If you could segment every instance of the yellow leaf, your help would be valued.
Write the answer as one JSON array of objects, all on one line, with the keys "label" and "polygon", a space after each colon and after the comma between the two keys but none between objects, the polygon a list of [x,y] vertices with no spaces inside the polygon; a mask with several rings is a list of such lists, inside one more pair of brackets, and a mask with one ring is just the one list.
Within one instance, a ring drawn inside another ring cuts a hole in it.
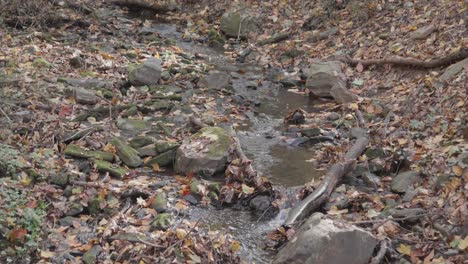
[{"label": "yellow leaf", "polygon": [[154,55],[155,58],[159,59],[160,57],[159,51],[158,53],[157,51]]},{"label": "yellow leaf", "polygon": [[398,141],[399,145],[405,145],[406,144],[408,140],[403,138],[399,138]]},{"label": "yellow leaf", "polygon": [[398,248],[397,246],[397,251],[401,253],[402,254],[410,256],[411,252],[411,246],[403,244],[399,244]]},{"label": "yellow leaf", "polygon": [[457,165],[456,165],[452,167],[452,170],[456,176],[461,176],[463,172],[463,169]]},{"label": "yellow leaf", "polygon": [[153,163],[152,166],[153,173],[154,172],[156,173],[160,171],[160,167],[158,163]]},{"label": "yellow leaf", "polygon": [[351,103],[350,105],[349,103],[349,107],[351,110],[355,110],[354,111],[359,109],[358,105],[355,103]]},{"label": "yellow leaf", "polygon": [[47,259],[52,257],[56,254],[54,252],[46,251],[41,251],[40,254],[41,258],[45,258]]},{"label": "yellow leaf", "polygon": [[235,252],[239,251],[241,247],[238,241],[234,240],[231,244],[230,246],[230,250],[233,252]]},{"label": "yellow leaf", "polygon": [[458,247],[460,250],[464,250],[468,248],[468,236],[466,236],[462,241],[461,239],[458,245]]},{"label": "yellow leaf", "polygon": [[187,234],[187,231],[183,229],[178,228],[177,230],[176,228],[176,235],[179,240],[183,239]]}]

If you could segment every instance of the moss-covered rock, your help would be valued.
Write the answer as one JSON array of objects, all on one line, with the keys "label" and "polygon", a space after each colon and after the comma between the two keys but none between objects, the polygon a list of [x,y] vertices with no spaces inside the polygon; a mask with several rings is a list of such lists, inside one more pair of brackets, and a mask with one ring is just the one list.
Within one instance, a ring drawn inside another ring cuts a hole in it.
[{"label": "moss-covered rock", "polygon": [[21,160],[19,151],[8,145],[2,144],[0,144],[0,177],[12,177],[16,175],[21,169],[25,167],[25,165]]},{"label": "moss-covered rock", "polygon": [[155,142],[155,138],[150,136],[136,136],[129,141],[130,146],[136,149],[139,148],[149,145]]},{"label": "moss-covered rock", "polygon": [[123,131],[130,134],[135,135],[140,133],[150,128],[149,123],[143,120],[129,119],[124,119],[120,118],[118,119],[117,120],[117,127]]},{"label": "moss-covered rock", "polygon": [[89,214],[93,215],[97,215],[101,210],[101,203],[105,203],[105,200],[101,198],[97,197],[95,197],[88,201],[88,205],[87,209]]},{"label": "moss-covered rock", "polygon": [[102,151],[93,151],[87,150],[77,145],[73,144],[68,144],[64,151],[64,154],[71,157],[80,158],[92,158],[100,160],[104,160],[107,161],[112,162],[115,156],[111,153],[106,152]]},{"label": "moss-covered rock", "polygon": [[66,187],[69,181],[69,175],[65,173],[56,173],[54,172],[50,174],[50,178],[49,182],[52,184],[54,184],[62,187]]},{"label": "moss-covered rock", "polygon": [[155,148],[158,153],[162,153],[175,149],[180,146],[180,144],[179,142],[167,141],[162,140],[158,140],[155,144]]},{"label": "moss-covered rock", "polygon": [[93,159],[92,161],[95,166],[97,171],[102,172],[107,172],[112,176],[118,179],[122,179],[127,172],[125,169],[115,164],[110,163],[106,161]]},{"label": "moss-covered rock", "polygon": [[88,264],[92,264],[96,263],[97,257],[102,251],[102,247],[98,245],[95,245],[89,249],[82,257],[83,263]]},{"label": "moss-covered rock", "polygon": [[163,214],[158,214],[155,218],[151,223],[151,230],[163,230],[163,231],[168,229],[171,223],[172,219],[172,215],[167,213],[161,213]]},{"label": "moss-covered rock", "polygon": [[158,192],[154,198],[151,203],[151,208],[155,209],[158,213],[164,213],[167,209],[167,198],[165,193],[163,192]]},{"label": "moss-covered rock", "polygon": [[116,148],[117,154],[119,157],[127,166],[132,167],[138,167],[142,165],[143,163],[136,150],[128,145],[122,140],[116,137],[109,142]]},{"label": "moss-covered rock", "polygon": [[[217,127],[205,127],[195,134],[189,139],[185,141],[178,149],[176,154],[175,169],[177,173],[186,173],[191,172],[204,177],[208,177],[214,175],[216,173],[224,171],[227,162],[229,149],[233,143],[232,137],[228,135],[224,129]],[[199,146],[205,146],[202,148]]]},{"label": "moss-covered rock", "polygon": [[169,166],[173,164],[174,163],[176,151],[174,150],[170,150],[168,151],[163,153],[157,156],[146,161],[145,166],[151,167],[152,166],[155,164],[157,164],[160,166]]}]

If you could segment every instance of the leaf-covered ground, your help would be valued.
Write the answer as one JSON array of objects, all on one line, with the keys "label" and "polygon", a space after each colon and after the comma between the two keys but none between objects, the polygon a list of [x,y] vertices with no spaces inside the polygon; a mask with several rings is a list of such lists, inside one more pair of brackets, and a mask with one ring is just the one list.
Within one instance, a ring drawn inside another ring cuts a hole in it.
[{"label": "leaf-covered ground", "polygon": [[[216,111],[216,99],[228,96],[226,90],[215,93],[197,92],[187,101],[176,92],[141,90],[127,85],[127,71],[148,57],[162,58],[164,69],[171,74],[162,84],[174,85],[185,91],[211,67],[203,54],[188,56],[171,40],[144,29],[153,23],[140,17],[156,19],[179,25],[185,39],[227,49],[226,56],[234,62],[248,46],[251,50],[246,60],[266,68],[282,68],[288,75],[271,76],[279,82],[299,73],[311,63],[347,55],[357,59],[374,59],[398,56],[425,60],[436,59],[466,48],[467,5],[460,1],[247,1],[241,6],[257,14],[262,27],[245,40],[225,39],[219,29],[220,15],[240,3],[228,1],[179,2],[179,10],[160,13],[139,9],[129,14],[127,10],[110,4],[81,1],[71,4],[66,1],[53,5],[46,0],[42,6],[23,6],[1,14],[0,39],[0,147],[0,172],[14,179],[0,178],[0,262],[53,262],[152,263],[157,262],[218,263],[239,262],[239,243],[226,233],[204,230],[197,221],[189,221],[185,216],[191,201],[183,198],[189,194],[199,197],[202,205],[234,195],[239,199],[250,194],[255,186],[240,182],[219,188],[196,180],[190,175],[171,176],[171,171],[162,166],[154,166],[141,170],[132,170],[123,166],[127,173],[120,179],[98,171],[96,165],[85,160],[72,159],[64,154],[66,146],[73,143],[87,149],[115,153],[115,147],[108,143],[113,136],[125,136],[114,120],[128,116],[142,120],[151,115],[151,125],[159,129],[159,139],[176,144],[193,132],[190,124],[174,121],[175,116],[208,116],[203,123],[243,123],[245,109],[226,99],[224,114]],[[467,106],[466,65],[446,79],[441,78],[447,67],[425,69],[387,65],[353,66],[342,63],[346,75],[350,81],[350,90],[359,97],[357,102],[346,105],[324,102],[321,113],[305,113],[307,119],[323,118],[331,112],[337,112],[343,117],[340,124],[345,129],[358,126],[370,133],[372,148],[382,150],[386,154],[373,159],[363,154],[359,163],[380,165],[379,182],[372,191],[342,187],[338,189],[348,200],[348,206],[343,210],[334,205],[324,208],[327,213],[370,230],[380,238],[392,241],[385,260],[418,263],[463,263],[468,241],[466,227],[467,205]],[[96,112],[89,111],[93,106],[76,102],[76,96],[69,88],[70,78],[86,78],[100,79],[96,87]],[[398,171],[418,171],[422,176],[405,195],[390,191],[392,178]],[[325,146],[312,158],[320,166],[327,168],[348,145],[345,139],[341,147]],[[416,217],[388,216],[389,209],[421,209]],[[288,32],[288,39],[260,46],[258,42],[280,32]],[[292,232],[282,228],[268,236],[274,240],[286,240]],[[161,214],[158,202],[163,192],[169,206]],[[154,99],[161,100],[157,109],[145,107],[148,100],[154,108]],[[300,81],[295,88],[307,96]],[[77,131],[82,133],[76,138],[72,137]]]}]

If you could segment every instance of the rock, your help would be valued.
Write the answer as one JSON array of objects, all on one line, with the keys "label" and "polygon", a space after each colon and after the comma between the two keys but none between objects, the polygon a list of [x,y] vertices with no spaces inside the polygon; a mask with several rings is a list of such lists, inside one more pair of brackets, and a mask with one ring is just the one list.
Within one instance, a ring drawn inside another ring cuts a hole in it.
[{"label": "rock", "polygon": [[128,145],[123,141],[120,139],[116,137],[114,137],[110,142],[116,149],[117,154],[120,158],[127,166],[132,167],[137,167],[141,166],[143,162],[142,161],[139,156],[137,151],[133,148]]},{"label": "rock", "polygon": [[134,134],[138,134],[150,128],[149,123],[143,120],[129,119],[124,119],[120,118],[118,119],[117,120],[117,127],[124,132],[134,135]]},{"label": "rock", "polygon": [[449,66],[450,67],[447,67],[443,74],[439,77],[439,80],[443,82],[447,82],[450,80],[459,73],[465,68],[468,67],[468,58],[465,58],[465,59]]},{"label": "rock", "polygon": [[381,182],[380,178],[375,175],[374,173],[367,171],[366,171],[361,174],[361,177],[366,184],[370,187],[377,188],[380,186]]},{"label": "rock", "polygon": [[225,72],[219,71],[210,71],[207,76],[202,77],[198,84],[202,87],[212,90],[220,90],[224,88],[229,85],[230,79],[230,75]]},{"label": "rock", "polygon": [[167,141],[162,140],[158,140],[155,144],[155,148],[158,153],[162,153],[175,149],[180,146],[180,144],[179,142]]},{"label": "rock", "polygon": [[97,215],[101,210],[101,203],[104,202],[105,202],[102,198],[96,197],[95,197],[88,201],[88,205],[87,209],[89,214],[92,215]]},{"label": "rock", "polygon": [[303,263],[326,264],[330,263],[337,264],[359,264],[368,263],[371,257],[377,242],[376,238],[370,233],[360,228],[341,222],[330,220],[320,213],[314,213],[301,227],[286,245],[286,246],[279,251],[273,263],[278,264],[289,263],[287,264]]},{"label": "rock", "polygon": [[69,207],[67,212],[66,213],[67,216],[75,216],[83,212],[83,206],[78,202],[73,202]]},{"label": "rock", "polygon": [[385,153],[383,149],[379,147],[370,147],[365,150],[365,155],[366,155],[368,159],[383,158],[385,157]]},{"label": "rock", "polygon": [[327,118],[326,116],[327,120],[331,121],[335,121],[340,119],[341,117],[341,115],[335,112],[330,113],[328,116],[327,114]]},{"label": "rock", "polygon": [[343,83],[339,82],[334,85],[333,86],[330,91],[330,94],[333,98],[335,102],[339,104],[343,104],[350,103],[356,101],[357,97],[356,95],[346,89],[346,85]]},{"label": "rock", "polygon": [[306,83],[306,87],[316,96],[323,97],[332,97],[331,90],[336,85],[342,85],[335,88],[337,97],[340,95],[338,89],[341,89],[342,87],[346,87],[346,76],[342,73],[340,61],[328,61],[314,64],[310,66],[310,68],[304,71],[307,77]]},{"label": "rock", "polygon": [[80,220],[81,219],[70,216],[66,216],[66,217],[59,219],[59,224],[62,226],[72,226],[73,224],[73,222],[78,222],[79,224]]},{"label": "rock", "polygon": [[71,86],[77,87],[81,87],[86,89],[99,88],[111,88],[114,84],[111,82],[95,78],[83,78],[85,79],[69,78],[62,77],[57,80],[59,82],[65,83]]},{"label": "rock", "polygon": [[172,220],[172,216],[170,214],[166,213],[163,213],[156,215],[155,219],[151,222],[151,230],[167,230],[167,229],[170,225]]},{"label": "rock", "polygon": [[243,11],[237,10],[230,10],[222,15],[220,25],[220,29],[225,35],[229,37],[233,37],[247,38],[249,33],[254,32],[258,30],[258,26],[255,20],[256,20],[250,13],[249,11],[244,9]]},{"label": "rock", "polygon": [[151,144],[137,149],[138,153],[139,153],[140,157],[153,156],[159,155],[158,154],[158,152],[156,150],[155,144]]},{"label": "rock", "polygon": [[408,171],[406,172],[400,173],[395,177],[392,179],[391,186],[391,190],[398,193],[405,193],[409,187],[412,187],[414,183],[415,183],[420,180],[420,173],[415,171]]},{"label": "rock", "polygon": [[82,259],[84,264],[92,264],[96,263],[97,257],[102,251],[102,247],[98,245],[94,245],[83,255]]},{"label": "rock", "polygon": [[411,222],[417,222],[426,211],[424,209],[420,208],[404,208],[398,209],[399,208],[394,208],[388,211],[393,218],[409,218],[404,221]]},{"label": "rock", "polygon": [[353,139],[357,139],[363,137],[368,137],[368,132],[365,130],[361,128],[353,127],[350,131],[350,138]]},{"label": "rock", "polygon": [[92,161],[97,171],[106,173],[107,172],[112,176],[118,179],[123,179],[123,178],[127,172],[126,170],[119,166],[106,161],[93,159]]},{"label": "rock", "polygon": [[77,103],[85,105],[93,105],[97,103],[99,99],[96,95],[95,91],[85,89],[85,88],[78,87],[74,89],[73,90],[73,96],[76,102]]},{"label": "rock", "polygon": [[306,137],[313,137],[317,136],[322,135],[322,130],[319,128],[305,128],[300,130],[301,134]]},{"label": "rock", "polygon": [[34,60],[32,64],[33,64],[34,67],[39,68],[47,68],[51,67],[51,64],[49,62],[42,58],[38,58]]},{"label": "rock", "polygon": [[64,151],[65,155],[76,158],[83,158],[85,159],[92,158],[100,160],[103,160],[111,162],[114,160],[114,155],[111,153],[106,152],[102,151],[94,151],[86,150],[83,148],[77,145],[73,144],[68,144]]},{"label": "rock", "polygon": [[173,165],[175,158],[176,151],[174,150],[170,150],[168,151],[163,153],[157,156],[146,161],[145,166],[151,167],[155,164],[157,164],[164,167]]},{"label": "rock", "polygon": [[170,110],[174,105],[173,103],[165,100],[156,100],[152,105],[152,109],[153,107],[154,111],[159,111]]},{"label": "rock", "polygon": [[167,198],[165,193],[163,192],[159,192],[154,198],[152,202],[151,203],[151,208],[155,209],[158,213],[164,213],[167,209]]},{"label": "rock", "polygon": [[415,31],[411,34],[411,38],[415,40],[421,40],[425,39],[437,29],[434,25],[427,25],[429,26],[422,27]]},{"label": "rock", "polygon": [[85,60],[80,56],[76,56],[72,58],[69,61],[70,66],[76,69],[77,69],[81,68],[85,66]]},{"label": "rock", "polygon": [[177,149],[176,156],[175,166],[174,168],[176,172],[181,173],[191,172],[204,177],[208,177],[213,175],[218,172],[222,172],[225,170],[228,159],[228,155],[229,149],[233,142],[232,137],[228,135],[224,129],[217,127],[205,127],[195,134],[189,139],[184,141],[182,145]]},{"label": "rock", "polygon": [[349,201],[348,197],[344,194],[340,192],[336,191],[334,191],[331,195],[329,201],[328,200],[324,206],[324,208],[327,212],[328,211],[332,210],[332,207],[336,207],[336,209],[341,210],[345,209],[349,207]]},{"label": "rock", "polygon": [[129,78],[128,76],[129,82],[133,85],[138,86],[149,85],[153,85],[157,84],[161,76],[162,70],[161,65],[161,61],[155,58],[151,58],[147,59],[143,64],[133,69],[129,73]]},{"label": "rock", "polygon": [[40,48],[36,45],[28,45],[30,46],[26,46],[24,50],[23,50],[25,53],[34,54],[38,53],[40,50]]},{"label": "rock", "polygon": [[51,172],[50,177],[50,183],[53,184],[57,185],[61,187],[66,187],[68,183],[69,179],[69,178],[68,174],[64,173],[59,173]]},{"label": "rock", "polygon": [[271,205],[271,201],[270,197],[266,196],[257,196],[250,200],[249,204],[250,208],[261,213],[266,211]]},{"label": "rock", "polygon": [[412,187],[411,187],[407,189],[405,194],[402,199],[403,202],[411,202],[414,197],[418,194],[418,191]]},{"label": "rock", "polygon": [[155,138],[150,136],[136,136],[129,141],[129,145],[134,148],[136,149],[139,148],[149,145],[155,142]]}]

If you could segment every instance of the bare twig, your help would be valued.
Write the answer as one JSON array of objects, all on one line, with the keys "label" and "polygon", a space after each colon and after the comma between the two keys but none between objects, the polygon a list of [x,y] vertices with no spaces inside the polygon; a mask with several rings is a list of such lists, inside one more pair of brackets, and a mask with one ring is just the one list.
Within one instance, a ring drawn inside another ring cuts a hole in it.
[{"label": "bare twig", "polygon": [[10,125],[11,126],[12,125],[12,121],[9,116],[5,113],[1,107],[0,108],[0,112],[5,116],[8,121],[8,122]]},{"label": "bare twig", "polygon": [[164,246],[152,243],[148,241],[146,241],[138,237],[138,239],[137,237],[138,241],[146,245],[157,248],[167,248]]},{"label": "bare twig", "polygon": [[201,217],[195,224],[187,233],[186,235],[177,241],[173,244],[168,247],[162,254],[162,256],[166,255],[168,253],[174,248],[178,245],[182,243],[192,232],[198,225],[200,223],[201,219]]},{"label": "bare twig", "polygon": [[370,264],[378,264],[382,263],[382,261],[388,249],[388,241],[385,239],[380,242],[380,248],[376,256],[371,260]]}]

